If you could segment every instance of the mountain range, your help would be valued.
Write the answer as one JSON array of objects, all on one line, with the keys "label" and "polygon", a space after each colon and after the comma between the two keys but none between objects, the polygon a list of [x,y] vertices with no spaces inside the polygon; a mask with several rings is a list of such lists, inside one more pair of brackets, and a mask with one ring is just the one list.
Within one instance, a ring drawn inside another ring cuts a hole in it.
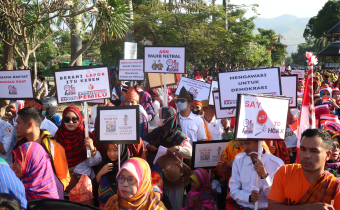
[{"label": "mountain range", "polygon": [[274,30],[276,34],[281,34],[284,38],[283,40],[282,38],[282,43],[288,45],[287,50],[288,56],[290,56],[292,52],[296,52],[298,44],[303,43],[306,41],[303,37],[303,33],[308,22],[310,18],[299,18],[293,15],[286,14],[278,17],[273,18],[269,19],[258,17],[254,20],[255,26],[256,24],[256,30],[254,31],[255,35],[259,33],[257,29],[258,28],[266,29],[266,30],[270,29]]}]

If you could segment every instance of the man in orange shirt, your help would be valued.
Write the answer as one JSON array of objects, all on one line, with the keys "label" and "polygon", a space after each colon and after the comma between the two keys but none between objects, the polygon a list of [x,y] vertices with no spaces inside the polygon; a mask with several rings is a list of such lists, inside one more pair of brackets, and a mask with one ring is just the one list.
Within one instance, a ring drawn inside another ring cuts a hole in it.
[{"label": "man in orange shirt", "polygon": [[[291,164],[282,166],[275,175],[269,197],[268,210],[340,210],[340,181],[333,175],[327,171],[324,171],[325,163],[330,157],[332,153],[330,150],[333,142],[331,137],[325,130],[319,129],[307,129],[302,135],[299,154],[301,164]],[[334,205],[332,206],[333,201],[334,201]]]}]

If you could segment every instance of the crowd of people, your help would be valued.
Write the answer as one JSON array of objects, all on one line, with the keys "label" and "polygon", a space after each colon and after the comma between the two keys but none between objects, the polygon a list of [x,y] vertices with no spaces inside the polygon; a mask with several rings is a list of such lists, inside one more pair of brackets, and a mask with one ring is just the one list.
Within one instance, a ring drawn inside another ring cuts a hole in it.
[{"label": "crowd of people", "polygon": [[[324,209],[340,210],[340,163],[339,159],[340,145],[340,92],[337,72],[321,70],[316,70],[313,79],[314,95],[317,129],[308,129],[301,134],[300,148],[297,148],[297,127],[300,115],[299,108],[289,110],[285,141],[262,141],[261,161],[258,157],[258,141],[235,141],[234,134],[235,119],[217,119],[215,115],[215,107],[209,104],[209,98],[202,101],[195,101],[193,95],[183,87],[178,96],[172,89],[151,88],[146,84],[143,89],[139,84],[129,87],[121,80],[113,89],[111,98],[93,107],[91,113],[92,128],[87,135],[82,111],[77,106],[69,106],[63,110],[61,117],[58,113],[58,104],[56,98],[43,96],[41,100],[17,101],[15,105],[11,102],[3,108],[4,113],[0,122],[0,209],[27,209],[31,201],[42,199],[68,200],[107,210],[122,209],[223,210],[255,209],[256,204],[260,210],[268,209],[272,210],[297,209],[315,210]],[[134,106],[139,105],[139,125],[140,144],[97,144],[96,106]],[[220,149],[221,157],[215,168],[191,170],[193,141],[228,140],[227,146]],[[305,79],[300,79],[297,85],[297,95],[301,104],[305,86]],[[159,148],[166,148],[166,154],[155,160]],[[295,163],[298,156],[300,163]],[[287,71],[281,74],[291,74]]]}]

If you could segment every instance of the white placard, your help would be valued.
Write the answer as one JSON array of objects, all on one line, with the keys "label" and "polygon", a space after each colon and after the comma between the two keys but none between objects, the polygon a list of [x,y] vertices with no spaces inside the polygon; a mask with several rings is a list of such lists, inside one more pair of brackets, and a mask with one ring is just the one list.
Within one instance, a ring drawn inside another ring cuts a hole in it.
[{"label": "white placard", "polygon": [[297,106],[297,83],[298,79],[296,75],[283,75],[285,76],[281,76],[282,96],[283,95],[290,99],[290,107],[292,108],[296,108]]},{"label": "white placard", "polygon": [[294,74],[298,75],[298,78],[304,78],[305,76],[305,70],[291,70],[291,74]]},{"label": "white placard", "polygon": [[86,102],[88,103],[92,103],[101,104],[105,104],[105,99],[99,99],[95,100],[90,100]]},{"label": "white placard", "polygon": [[212,81],[210,90],[209,101],[209,105],[214,105],[214,101],[212,92],[215,91],[219,90],[218,89],[218,82],[216,81]]},{"label": "white placard", "polygon": [[11,99],[34,99],[31,72],[30,70],[12,70],[10,71],[0,71],[0,98]]},{"label": "white placard", "polygon": [[283,98],[278,98],[255,95],[248,95],[240,94],[238,100],[237,113],[235,127],[235,132],[236,134],[235,139],[240,140],[284,140],[286,131],[286,125],[289,107],[289,99]]},{"label": "white placard", "polygon": [[280,72],[285,72],[285,67],[284,66],[280,66]]},{"label": "white placard", "polygon": [[229,143],[226,141],[217,140],[217,141],[194,142],[193,143],[193,153],[192,157],[193,161],[193,165],[192,168],[215,168],[221,157],[221,154],[226,147],[226,145]]},{"label": "white placard", "polygon": [[111,98],[111,93],[109,81],[108,71],[108,67],[93,67],[91,68],[76,70],[68,68],[66,71],[55,71],[55,81],[57,89],[58,103],[65,103],[81,101],[85,101],[99,99]]},{"label": "white placard", "polygon": [[236,103],[238,93],[260,94],[277,95],[281,95],[281,89],[280,72],[279,68],[267,68],[265,69],[249,70],[219,73],[218,77],[220,96],[221,109],[231,108],[235,108],[237,104]]},{"label": "white placard", "polygon": [[157,47],[145,46],[144,49],[144,68],[145,72],[152,73],[177,73],[184,74],[185,72],[185,65],[186,67],[185,58],[185,51],[186,53],[185,47]]},{"label": "white placard", "polygon": [[124,59],[137,59],[137,43],[129,42],[124,42]]},{"label": "white placard", "polygon": [[181,94],[180,93],[181,88],[184,87],[189,93],[193,94],[194,100],[198,101],[202,101],[203,100],[208,99],[209,95],[210,89],[211,84],[203,82],[198,80],[190,79],[185,77],[181,77],[179,84],[175,93],[177,95]]},{"label": "white placard", "polygon": [[213,92],[214,103],[215,107],[215,114],[217,119],[232,118],[236,116],[236,108],[229,109],[225,109],[221,110],[220,107],[219,94],[218,90],[217,92]]},{"label": "white placard", "polygon": [[143,63],[143,59],[137,59],[135,60],[120,60],[119,69],[119,80],[122,81],[142,81],[144,80]]}]

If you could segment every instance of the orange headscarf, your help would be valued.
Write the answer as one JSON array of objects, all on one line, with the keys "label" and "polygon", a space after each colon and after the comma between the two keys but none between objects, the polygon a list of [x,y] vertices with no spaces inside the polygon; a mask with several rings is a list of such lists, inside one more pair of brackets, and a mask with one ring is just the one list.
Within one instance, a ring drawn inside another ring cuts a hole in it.
[{"label": "orange headscarf", "polygon": [[130,87],[127,92],[125,97],[125,101],[127,99],[132,99],[137,101],[138,103],[139,101],[139,95],[135,89],[133,88],[135,87]]}]

